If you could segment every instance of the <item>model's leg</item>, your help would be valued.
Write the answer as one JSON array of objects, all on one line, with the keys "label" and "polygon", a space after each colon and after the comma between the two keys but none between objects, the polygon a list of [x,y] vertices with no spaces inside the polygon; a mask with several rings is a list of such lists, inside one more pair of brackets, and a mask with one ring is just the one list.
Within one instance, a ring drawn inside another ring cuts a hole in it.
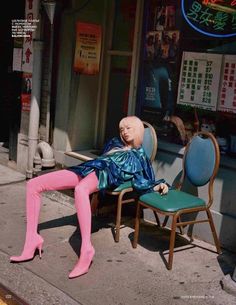
[{"label": "model's leg", "polygon": [[79,182],[78,186],[76,186],[75,191],[75,203],[80,229],[82,241],[80,252],[80,256],[79,260],[74,268],[69,275],[69,278],[74,278],[87,273],[92,261],[95,251],[91,243],[91,209],[89,195],[97,191],[98,181],[96,174],[93,172],[87,176]]},{"label": "model's leg", "polygon": [[27,222],[25,242],[23,251],[20,256],[12,256],[9,260],[17,262],[28,260],[33,258],[36,249],[38,249],[41,257],[41,250],[43,242],[43,238],[37,232],[39,217],[41,201],[41,192],[45,191],[54,190],[73,188],[78,184],[81,179],[80,177],[71,171],[67,170],[61,170],[43,175],[32,179],[27,182],[26,193],[26,210]]}]

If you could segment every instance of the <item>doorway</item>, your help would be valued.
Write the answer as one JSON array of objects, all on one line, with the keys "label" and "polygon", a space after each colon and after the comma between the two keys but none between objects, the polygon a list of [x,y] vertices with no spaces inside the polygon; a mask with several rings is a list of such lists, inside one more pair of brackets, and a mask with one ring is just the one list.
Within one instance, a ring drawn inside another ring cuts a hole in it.
[{"label": "doorway", "polygon": [[142,21],[143,0],[115,0],[109,2],[110,7],[108,9],[108,28],[107,26],[104,66],[104,75],[102,85],[102,90],[100,116],[100,126],[99,130],[103,133],[102,138],[102,142],[106,142],[110,138],[118,135],[118,123],[122,117],[135,114],[136,94],[140,43],[141,39],[140,32]]},{"label": "doorway", "polygon": [[3,146],[9,149],[9,160],[16,161],[17,153],[17,137],[20,126],[21,112],[20,94],[21,90],[21,72],[15,72],[12,70],[14,41],[11,35],[11,24],[13,19],[24,19],[25,0],[19,0],[17,1],[9,1],[5,3],[5,10],[2,9],[0,15],[0,37],[1,35],[0,46],[1,54],[0,59],[1,63],[0,64],[1,69],[0,78],[0,141]]}]

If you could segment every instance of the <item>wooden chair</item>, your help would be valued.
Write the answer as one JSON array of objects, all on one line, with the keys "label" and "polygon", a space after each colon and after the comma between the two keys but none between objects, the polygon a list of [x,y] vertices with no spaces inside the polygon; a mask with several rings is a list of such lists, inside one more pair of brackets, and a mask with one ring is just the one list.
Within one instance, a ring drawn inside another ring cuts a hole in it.
[{"label": "wooden chair", "polygon": [[[134,234],[133,247],[136,248],[138,240],[139,233],[141,208],[148,208],[157,213],[168,217],[172,217],[169,248],[169,255],[167,265],[167,269],[171,270],[172,269],[176,232],[177,227],[207,222],[209,223],[213,236],[217,252],[220,253],[220,244],[216,232],[212,216],[210,209],[213,203],[213,185],[219,166],[220,154],[218,144],[215,138],[211,133],[203,132],[198,132],[193,137],[186,147],[183,160],[183,166],[182,175],[177,189],[169,190],[168,194],[161,196],[158,192],[153,192],[142,195],[138,200],[136,217],[135,222],[135,230]],[[191,184],[197,187],[209,184],[208,185],[208,201],[206,202],[197,196],[192,195],[186,192],[180,190],[186,177],[187,177]],[[181,216],[198,212],[206,212],[206,219],[196,219],[183,221]]]}]

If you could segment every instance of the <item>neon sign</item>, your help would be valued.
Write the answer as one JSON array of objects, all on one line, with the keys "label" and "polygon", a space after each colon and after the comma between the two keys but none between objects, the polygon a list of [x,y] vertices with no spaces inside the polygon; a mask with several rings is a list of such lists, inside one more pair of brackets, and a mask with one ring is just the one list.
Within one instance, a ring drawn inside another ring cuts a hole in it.
[{"label": "neon sign", "polygon": [[187,23],[194,29],[202,34],[214,37],[229,37],[236,36],[236,0],[181,0],[181,6],[182,12]]}]

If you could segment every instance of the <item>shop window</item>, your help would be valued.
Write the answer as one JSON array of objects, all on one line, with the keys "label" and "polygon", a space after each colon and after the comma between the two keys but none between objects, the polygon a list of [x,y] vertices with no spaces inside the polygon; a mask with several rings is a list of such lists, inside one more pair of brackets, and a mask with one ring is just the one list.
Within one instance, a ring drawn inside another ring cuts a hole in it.
[{"label": "shop window", "polygon": [[181,9],[181,1],[160,1],[148,0],[145,4],[143,23],[143,33],[139,79],[139,91],[137,103],[137,112],[142,118],[152,123],[156,130],[159,139],[184,146],[196,130],[206,130],[215,134],[220,145],[221,153],[231,157],[236,157],[236,48],[235,37],[212,37],[191,28],[184,18]]}]

